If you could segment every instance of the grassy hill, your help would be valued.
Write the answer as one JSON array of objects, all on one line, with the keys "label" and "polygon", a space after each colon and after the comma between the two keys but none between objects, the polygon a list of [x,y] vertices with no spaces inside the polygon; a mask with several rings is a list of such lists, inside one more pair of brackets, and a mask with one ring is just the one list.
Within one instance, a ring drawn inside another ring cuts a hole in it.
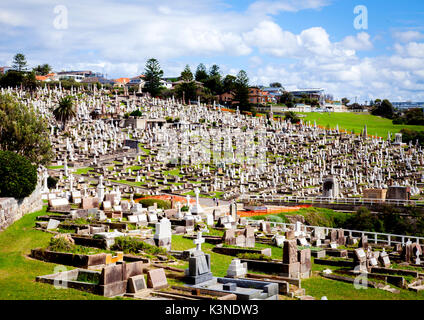
[{"label": "grassy hill", "polygon": [[306,116],[301,118],[305,121],[311,121],[312,125],[316,121],[317,125],[324,127],[336,128],[337,124],[340,130],[341,128],[350,132],[361,133],[365,125],[367,125],[369,135],[376,135],[386,139],[388,132],[397,133],[404,128],[420,131],[424,131],[424,126],[398,125],[393,125],[391,120],[363,113],[299,113]]}]

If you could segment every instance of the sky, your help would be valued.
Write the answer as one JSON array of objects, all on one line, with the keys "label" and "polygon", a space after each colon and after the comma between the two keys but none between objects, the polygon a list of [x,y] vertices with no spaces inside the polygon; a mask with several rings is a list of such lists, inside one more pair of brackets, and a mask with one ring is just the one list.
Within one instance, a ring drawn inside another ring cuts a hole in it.
[{"label": "sky", "polygon": [[152,57],[158,59],[166,77],[179,76],[187,63],[193,71],[203,62],[207,68],[218,63],[223,75],[230,74],[236,75],[242,69],[248,73],[251,85],[268,85],[273,82],[279,82],[288,90],[300,88],[322,88],[336,99],[346,97],[352,101],[364,102],[379,98],[394,101],[424,101],[424,1],[420,0],[221,0],[71,0],[1,0],[0,5],[0,66],[11,66],[15,53],[24,53],[31,68],[47,62],[55,71],[70,70],[90,70],[104,73],[109,78],[132,77],[143,73],[146,61]]}]

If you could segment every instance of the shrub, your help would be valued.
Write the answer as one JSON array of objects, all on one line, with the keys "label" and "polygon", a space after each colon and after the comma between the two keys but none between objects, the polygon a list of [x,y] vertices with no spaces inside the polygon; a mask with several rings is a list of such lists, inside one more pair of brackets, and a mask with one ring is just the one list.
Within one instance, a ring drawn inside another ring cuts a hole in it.
[{"label": "shrub", "polygon": [[131,237],[115,237],[115,243],[112,248],[113,250],[122,251],[125,253],[137,253],[140,251],[150,254],[156,255],[160,254],[161,255],[167,255],[167,252],[165,248],[162,248],[151,245]]},{"label": "shrub", "polygon": [[137,117],[142,117],[142,112],[138,109],[136,110],[131,113],[130,112],[130,116]]},{"label": "shrub", "polygon": [[7,151],[0,151],[0,197],[11,197],[19,199],[27,197],[34,191],[37,184],[37,172],[35,168],[28,159],[13,152]]},{"label": "shrub", "polygon": [[170,201],[155,199],[142,199],[138,202],[141,204],[146,207],[153,206],[155,202],[156,203],[157,203],[158,208],[165,210],[170,209],[171,209],[171,205]]},{"label": "shrub", "polygon": [[51,238],[49,246],[49,250],[57,252],[71,252],[75,249],[73,244],[66,240],[66,239],[60,237],[58,238]]},{"label": "shrub", "polygon": [[186,205],[187,206],[184,206],[181,208],[181,212],[188,212],[189,211],[189,207]]},{"label": "shrub", "polygon": [[53,177],[49,176],[47,180],[47,185],[49,189],[55,189],[57,184],[58,180]]}]

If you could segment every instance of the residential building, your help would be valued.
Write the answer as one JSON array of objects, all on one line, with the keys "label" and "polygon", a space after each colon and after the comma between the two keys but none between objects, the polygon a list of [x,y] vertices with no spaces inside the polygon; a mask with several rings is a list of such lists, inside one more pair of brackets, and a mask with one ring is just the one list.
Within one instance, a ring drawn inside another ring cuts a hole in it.
[{"label": "residential building", "polygon": [[80,81],[82,83],[92,83],[109,84],[114,84],[113,80],[109,80],[103,77],[99,77],[95,76],[97,77],[89,77],[85,78]]},{"label": "residential building", "polygon": [[218,96],[219,102],[227,106],[230,105],[234,105],[238,103],[239,102],[234,100],[235,96],[235,93],[233,92],[227,92]]},{"label": "residential building", "polygon": [[249,103],[254,104],[264,104],[273,102],[273,99],[270,94],[266,91],[265,91],[258,87],[250,87],[249,90]]},{"label": "residential building", "polygon": [[103,75],[100,73],[95,73],[91,71],[63,71],[57,73],[58,77],[58,80],[69,80],[73,79],[77,82],[81,82],[83,79],[88,78],[96,77],[103,78]]},{"label": "residential building", "polygon": [[4,67],[0,67],[0,74],[4,74],[8,72],[7,71],[11,70],[13,68],[6,66],[2,66]]},{"label": "residential building", "polygon": [[126,78],[122,77],[123,78],[120,78],[113,80],[114,84],[115,87],[119,87],[120,88],[124,86],[125,85],[130,82],[130,78]]},{"label": "residential building", "polygon": [[131,80],[128,83],[129,86],[139,86],[144,87],[145,83],[145,79],[144,81],[145,76],[144,75],[140,75],[135,77],[129,79]]},{"label": "residential building", "polygon": [[51,73],[43,76],[41,75],[36,75],[36,80],[39,81],[47,82],[56,81],[58,80],[58,75],[55,73]]},{"label": "residential building", "polygon": [[409,101],[407,102],[392,102],[393,107],[397,109],[402,109],[404,110],[414,108],[420,108],[424,109],[424,102],[413,102]]},{"label": "residential building", "polygon": [[318,99],[319,103],[323,105],[325,101],[324,89],[318,88],[311,88],[309,89],[301,89],[290,91],[294,98],[302,98],[306,95],[309,99]]}]

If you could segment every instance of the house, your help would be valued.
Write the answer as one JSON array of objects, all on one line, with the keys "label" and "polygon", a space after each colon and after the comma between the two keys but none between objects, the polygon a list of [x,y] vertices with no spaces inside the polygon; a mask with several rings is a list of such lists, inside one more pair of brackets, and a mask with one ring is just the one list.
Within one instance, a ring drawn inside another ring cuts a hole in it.
[{"label": "house", "polygon": [[163,79],[160,80],[161,85],[167,89],[172,89],[173,87],[173,83],[170,81]]},{"label": "house", "polygon": [[57,74],[53,73],[51,73],[43,76],[41,75],[37,75],[35,76],[37,81],[49,82],[53,81],[57,81],[58,79],[58,78]]},{"label": "house", "polygon": [[83,79],[79,82],[84,83],[92,83],[109,84],[114,84],[114,82],[103,77],[88,77]]},{"label": "house", "polygon": [[265,91],[258,87],[250,87],[249,90],[249,103],[254,104],[264,104],[273,102],[273,99],[270,94],[266,91]]},{"label": "house", "polygon": [[137,76],[129,79],[131,80],[128,83],[129,86],[139,86],[144,87],[145,83],[145,79],[144,81],[145,76],[143,75],[141,75]]},{"label": "house", "polygon": [[290,91],[294,98],[302,98],[306,96],[310,99],[317,99],[321,105],[323,105],[325,101],[324,89],[318,88],[312,88],[310,89],[301,89]]},{"label": "house", "polygon": [[95,73],[91,71],[63,71],[57,73],[58,77],[58,80],[69,80],[73,79],[77,82],[81,82],[83,80],[87,78],[91,78],[96,77],[103,78],[103,75],[100,73]]},{"label": "house", "polygon": [[120,78],[113,80],[114,84],[115,87],[119,87],[120,88],[124,86],[125,85],[130,82],[130,78],[126,78],[122,77],[123,78]]},{"label": "house", "polygon": [[235,93],[233,92],[227,92],[218,96],[219,100],[219,102],[225,105],[231,105],[239,103],[233,99],[235,99]]},{"label": "house", "polygon": [[8,72],[8,71],[12,69],[11,67],[3,66],[4,67],[0,67],[0,74],[4,74]]}]

